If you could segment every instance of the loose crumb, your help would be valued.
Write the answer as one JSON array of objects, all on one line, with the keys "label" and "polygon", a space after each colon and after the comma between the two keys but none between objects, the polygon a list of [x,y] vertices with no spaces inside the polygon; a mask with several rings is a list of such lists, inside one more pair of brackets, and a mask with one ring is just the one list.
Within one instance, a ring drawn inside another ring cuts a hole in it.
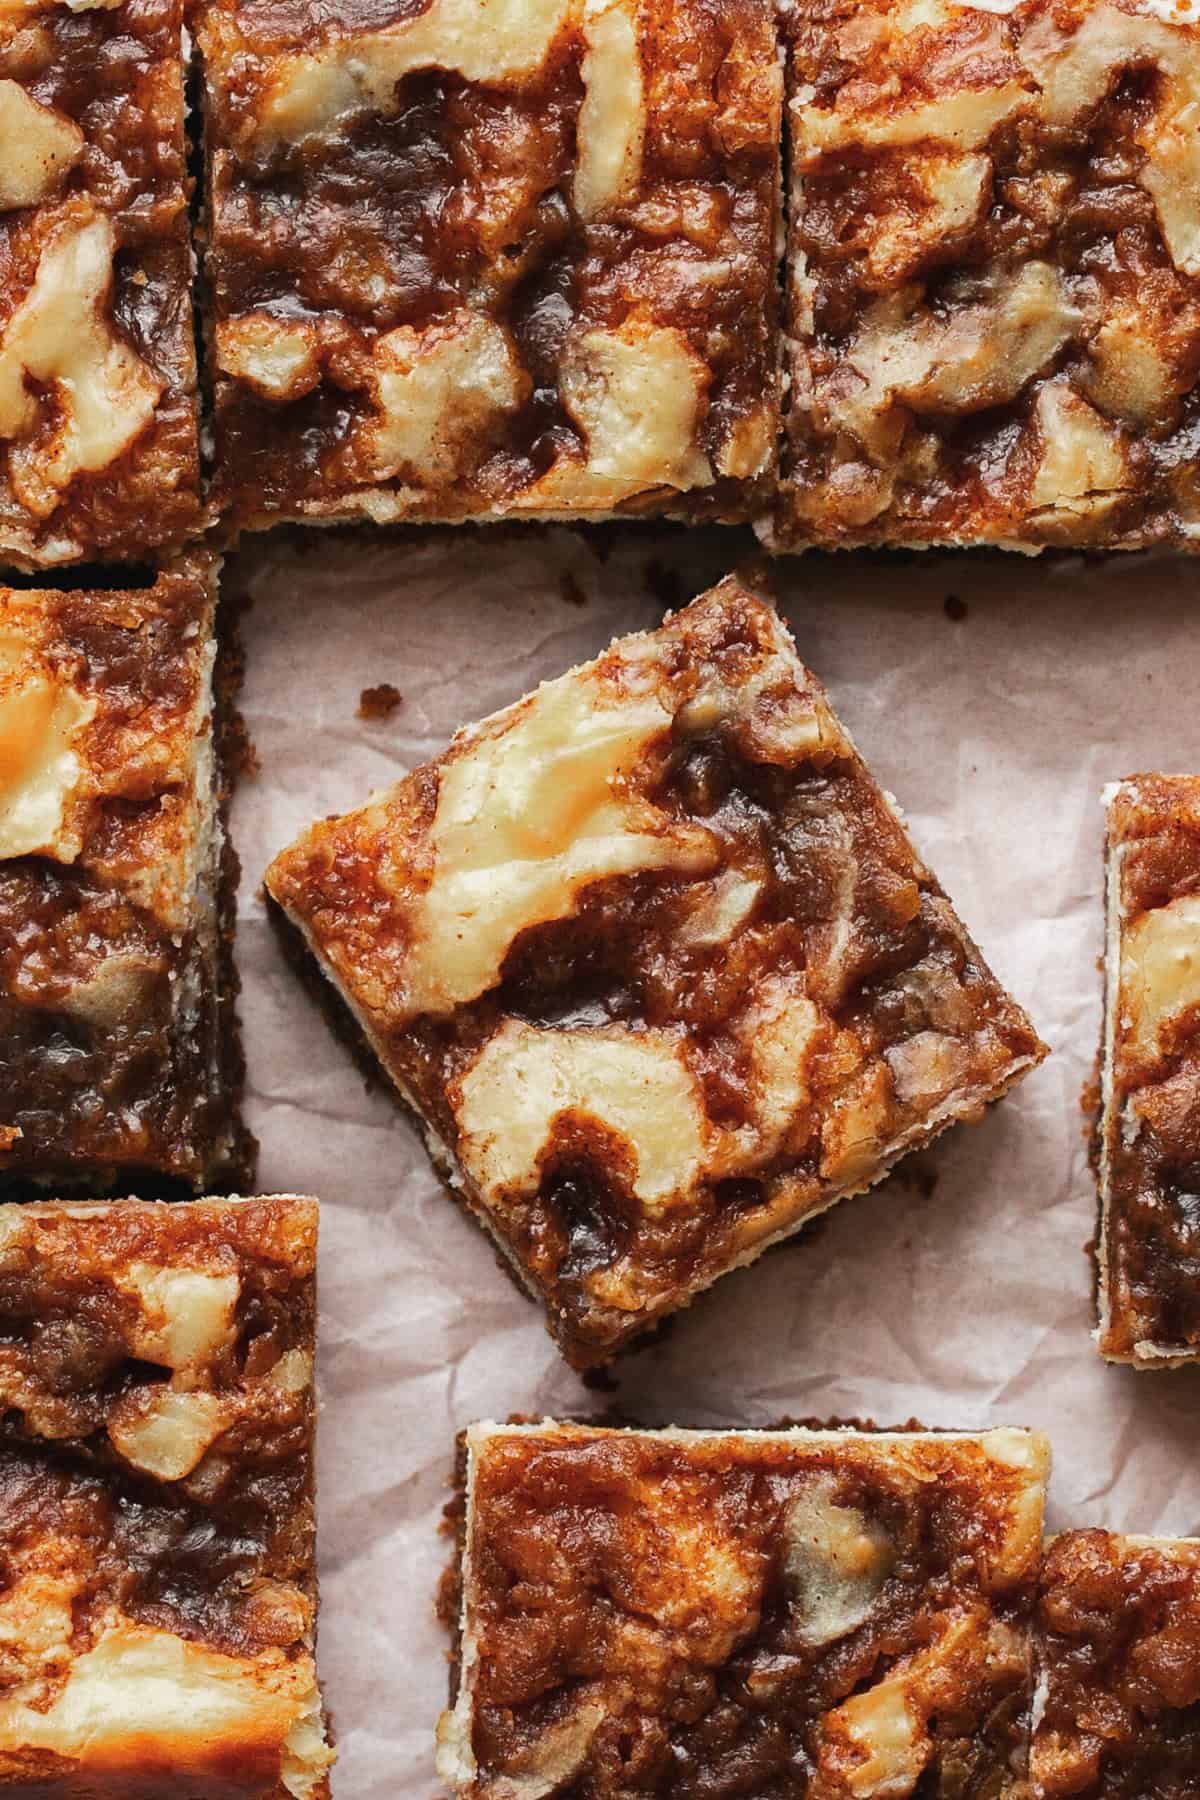
[{"label": "loose crumb", "polygon": [[360,694],[357,716],[365,720],[377,721],[389,718],[402,702],[402,694],[392,683],[382,683],[377,685],[364,688]]}]

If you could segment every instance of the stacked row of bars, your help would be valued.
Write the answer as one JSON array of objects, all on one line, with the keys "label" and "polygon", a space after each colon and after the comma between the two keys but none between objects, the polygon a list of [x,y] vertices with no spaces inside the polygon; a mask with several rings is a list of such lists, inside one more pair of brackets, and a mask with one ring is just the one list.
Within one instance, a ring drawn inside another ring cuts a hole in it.
[{"label": "stacked row of bars", "polygon": [[[197,214],[212,479],[200,480],[180,0],[20,1],[0,17],[0,565],[157,555],[222,519],[229,532],[280,520],[574,518],[652,513],[755,521],[773,549],[860,543],[1188,544],[1200,524],[1195,434],[1200,402],[1200,219],[1192,125],[1200,25],[1160,0],[1030,0],[978,8],[951,0],[796,0],[775,18],[771,0],[432,0],[420,9],[361,0],[199,0],[194,9],[205,154]],[[784,280],[778,280],[784,106],[789,159]]]},{"label": "stacked row of bars", "polygon": [[[270,865],[266,882],[423,1127],[436,1163],[538,1300],[563,1351],[580,1368],[608,1361],[635,1337],[837,1201],[873,1186],[905,1155],[992,1102],[1046,1053],[1024,1014],[997,983],[773,611],[730,579],[650,633],[629,638],[457,738],[444,755],[354,812],[316,824]],[[233,1016],[230,867],[220,816],[224,788],[211,559],[124,593],[0,592],[0,1179],[14,1192],[194,1194],[248,1186],[253,1160],[236,1112],[241,1069]],[[1101,1347],[1106,1355],[1156,1367],[1200,1354],[1200,1278],[1195,1237],[1200,790],[1190,778],[1142,777],[1117,789],[1111,801],[1109,983],[1101,1124]]]},{"label": "stacked row of bars", "polygon": [[[242,1795],[260,1800],[326,1800],[331,1760],[316,1677],[313,1465],[316,1201],[283,1198],[0,1205],[0,1790],[68,1796]],[[241,1062],[233,1013],[232,864],[222,825],[228,685],[215,638],[216,565],[199,555],[146,588],[120,592],[0,591],[0,1187],[13,1196],[134,1190],[173,1197],[236,1187],[252,1165],[252,1146],[238,1120]]]},{"label": "stacked row of bars", "polygon": [[440,1775],[463,1800],[569,1795],[585,1800],[803,1795],[804,1800],[1068,1800],[1193,1800],[1200,1786],[1200,1541],[1127,1538],[1075,1530],[1042,1545],[1042,1517],[1050,1450],[1042,1437],[1011,1428],[970,1435],[828,1429],[714,1432],[605,1430],[551,1423],[476,1427],[465,1434],[460,1475],[456,1693],[438,1731]]}]

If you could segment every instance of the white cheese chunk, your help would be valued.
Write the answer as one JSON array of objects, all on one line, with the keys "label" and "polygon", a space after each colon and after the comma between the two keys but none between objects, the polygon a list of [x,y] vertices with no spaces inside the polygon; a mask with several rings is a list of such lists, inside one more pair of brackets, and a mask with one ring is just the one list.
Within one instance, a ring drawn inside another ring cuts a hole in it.
[{"label": "white cheese chunk", "polygon": [[1082,317],[1054,266],[1032,261],[1016,272],[995,278],[986,293],[938,316],[924,309],[906,317],[901,300],[892,296],[870,308],[857,339],[849,347],[848,362],[863,380],[861,388],[831,391],[826,403],[831,417],[854,432],[868,446],[885,454],[892,441],[884,415],[893,398],[920,412],[972,412],[1011,401],[1071,337]]},{"label": "white cheese chunk", "polygon": [[749,1045],[752,1074],[749,1124],[722,1134],[724,1151],[715,1173],[738,1174],[781,1149],[799,1114],[806,1108],[810,1091],[809,1059],[824,1035],[824,1021],[818,1008],[799,986],[780,975],[766,975],[760,983],[755,1001],[741,1030]]},{"label": "white cheese chunk", "polygon": [[117,1451],[138,1469],[164,1481],[178,1481],[190,1474],[229,1422],[226,1405],[218,1395],[203,1391],[179,1391],[163,1384],[144,1394],[131,1396],[114,1407],[108,1419],[108,1434]]},{"label": "white cheese chunk", "polygon": [[142,1316],[132,1347],[137,1355],[177,1371],[186,1371],[210,1361],[232,1341],[240,1283],[237,1274],[163,1267],[135,1261],[118,1278],[118,1286],[138,1300]]},{"label": "white cheese chunk", "polygon": [[1042,1545],[1045,1484],[1050,1472],[1050,1455],[1045,1441],[1015,1428],[998,1428],[983,1435],[981,1442],[989,1457],[1012,1468],[1030,1472],[1036,1479],[1019,1484],[1012,1491],[1001,1544],[995,1555],[992,1567],[992,1579],[998,1584],[1021,1581],[1038,1565]]},{"label": "white cheese chunk", "polygon": [[306,1694],[302,1695],[296,1715],[284,1740],[281,1762],[282,1788],[296,1800],[310,1800],[335,1760],[335,1753],[329,1742],[315,1675]]},{"label": "white cheese chunk", "polygon": [[485,1046],[462,1080],[456,1115],[460,1133],[459,1160],[484,1193],[523,1194],[537,1190],[541,1158],[559,1116],[572,1110],[599,1121],[628,1147],[632,1165],[631,1190],[651,1213],[694,1185],[703,1167],[706,1148],[706,1118],[698,1086],[675,1039],[663,1033],[615,1030],[542,1030],[509,1019]]},{"label": "white cheese chunk", "polygon": [[326,1718],[320,1709],[320,1693],[314,1678],[306,1702],[301,1707],[282,1744],[281,1775],[284,1788],[296,1800],[310,1800],[335,1761],[335,1752],[326,1731]]},{"label": "white cheese chunk", "polygon": [[1200,896],[1185,895],[1139,916],[1123,933],[1120,966],[1120,1003],[1123,1020],[1129,1028],[1131,1046],[1137,1055],[1153,1058],[1160,1053],[1163,1028],[1187,1009],[1200,1005]]},{"label": "white cheese chunk", "polygon": [[765,404],[737,418],[728,426],[714,459],[719,473],[737,479],[750,479],[765,472],[770,466],[774,450],[776,413],[773,405]]},{"label": "white cheese chunk", "polygon": [[605,877],[656,868],[706,874],[718,860],[715,842],[704,828],[672,819],[631,790],[627,782],[652,744],[670,728],[670,714],[651,693],[619,700],[599,686],[587,672],[576,672],[544,685],[513,713],[442,767],[432,838],[434,865],[432,882],[414,904],[412,945],[405,967],[405,991],[394,1000],[397,1017],[451,1010],[494,986],[510,946],[521,930],[573,913],[582,888]]},{"label": "white cheese chunk", "polygon": [[389,112],[397,105],[397,85],[409,74],[431,67],[460,75],[465,81],[503,87],[519,84],[538,74],[557,35],[578,15],[580,0],[433,0],[429,6],[387,28],[345,36],[316,51],[277,58],[259,110],[258,141],[265,149],[280,142],[299,143],[310,137],[329,135],[362,110]]},{"label": "white cheese chunk", "polygon": [[844,1702],[829,1719],[836,1722],[852,1747],[861,1753],[861,1759],[846,1775],[846,1787],[856,1800],[897,1800],[911,1793],[929,1758],[931,1747],[920,1720],[914,1717],[903,1678],[887,1679]]},{"label": "white cheese chunk", "polygon": [[278,401],[293,400],[309,392],[319,379],[316,329],[308,322],[284,320],[265,312],[252,312],[218,324],[216,332],[216,361],[222,372],[248,384],[265,398]]},{"label": "white cheese chunk", "polygon": [[892,1098],[892,1084],[888,1064],[883,1059],[869,1064],[838,1098],[823,1121],[821,1132],[822,1151],[820,1169],[824,1179],[846,1189],[859,1182],[869,1183],[878,1171],[881,1146],[886,1138]]},{"label": "white cheese chunk", "polygon": [[1135,308],[1109,316],[1087,343],[1088,363],[1078,379],[1089,397],[1102,411],[1137,424],[1153,424],[1171,409],[1176,390],[1176,377],[1159,344],[1149,335]]},{"label": "white cheese chunk", "polygon": [[113,329],[105,312],[112,281],[115,238],[112,223],[104,216],[66,222],[43,249],[33,287],[16,308],[0,336],[0,437],[23,439],[38,425],[40,406],[26,379],[54,385],[62,415],[50,438],[31,447],[19,443],[10,456],[10,474],[21,503],[38,516],[48,516],[58,503],[59,495],[79,472],[103,470],[128,448],[152,417],[164,385]]},{"label": "white cheese chunk", "polygon": [[587,46],[582,65],[584,94],[577,125],[577,156],[573,189],[576,211],[586,220],[621,203],[636,189],[640,177],[645,119],[645,105],[636,13],[630,11],[627,0],[585,0],[584,31]]},{"label": "white cheese chunk", "polygon": [[896,1097],[902,1107],[913,1114],[935,1107],[953,1092],[969,1091],[971,1085],[972,1057],[969,1045],[955,1036],[934,1030],[925,1030],[914,1034],[888,1049],[885,1054]]},{"label": "white cheese chunk", "polygon": [[795,144],[802,162],[831,152],[854,147],[905,147],[929,141],[971,151],[984,146],[997,126],[1031,104],[1034,95],[1021,82],[1011,81],[992,88],[956,90],[901,112],[818,109],[802,101],[793,101],[789,107]]},{"label": "white cheese chunk", "polygon": [[378,338],[372,350],[379,417],[367,423],[359,439],[374,479],[387,480],[398,474],[431,485],[452,483],[465,459],[496,420],[520,407],[529,386],[504,328],[479,313],[464,308],[422,330],[402,326]]},{"label": "white cheese chunk", "polygon": [[1048,383],[1038,395],[1036,417],[1042,440],[1042,454],[1029,496],[1031,507],[1061,507],[1078,510],[1112,502],[1128,477],[1126,456],[1119,434],[1063,380]]},{"label": "white cheese chunk", "polygon": [[737,1127],[717,1128],[707,1119],[702,1092],[677,1040],[662,1031],[635,1032],[619,1026],[576,1030],[543,1030],[509,1018],[487,1043],[461,1081],[455,1113],[461,1135],[458,1154],[464,1168],[484,1192],[523,1194],[538,1189],[543,1155],[554,1136],[555,1121],[568,1112],[586,1115],[619,1139],[633,1172],[629,1186],[648,1213],[689,1198],[702,1183],[743,1174],[779,1153],[799,1121],[806,1129],[810,1058],[826,1032],[820,1011],[804,994],[781,977],[768,978],[741,1025],[749,1054],[748,1121]]},{"label": "white cheese chunk", "polygon": [[296,1722],[312,1713],[316,1688],[312,1659],[267,1652],[252,1660],[226,1655],[157,1628],[139,1624],[112,1614],[93,1647],[75,1660],[65,1683],[45,1710],[30,1706],[21,1687],[0,1696],[0,1753],[40,1751],[97,1769],[144,1766],[148,1753],[159,1770],[199,1770],[222,1766],[222,1746],[236,1744],[239,1757],[279,1755]]},{"label": "white cheese chunk", "polygon": [[162,971],[163,961],[161,957],[133,951],[112,951],[103,958],[90,973],[72,982],[61,1003],[64,1011],[96,1028],[108,1028],[132,1016],[145,1004],[148,989]]},{"label": "white cheese chunk", "polygon": [[267,1379],[270,1385],[283,1393],[295,1395],[303,1392],[312,1385],[313,1373],[312,1357],[309,1353],[297,1347],[284,1353],[268,1372]]},{"label": "white cheese chunk", "polygon": [[4,1594],[0,1595],[0,1682],[5,1688],[19,1682],[29,1684],[32,1698],[39,1682],[49,1682],[64,1673],[70,1662],[75,1625],[74,1604],[92,1569],[92,1552],[88,1546],[42,1529],[22,1548],[18,1540],[7,1547]]},{"label": "white cheese chunk", "polygon": [[804,1643],[816,1646],[832,1643],[859,1627],[869,1616],[894,1563],[894,1549],[882,1528],[855,1508],[835,1502],[836,1481],[831,1474],[821,1474],[789,1506],[785,1527],[787,1543],[786,1575],[795,1593],[796,1632]]},{"label": "white cheese chunk", "polygon": [[736,934],[753,910],[763,886],[761,881],[749,878],[735,869],[727,869],[713,881],[689,894],[689,910],[676,935],[676,942],[684,948],[707,948],[727,942]]},{"label": "white cheese chunk", "polygon": [[656,485],[685,491],[711,482],[712,470],[696,439],[708,393],[708,371],[679,330],[631,321],[618,330],[589,329],[566,343],[560,369],[560,392],[565,406],[584,438],[586,453],[583,465],[563,458],[534,489],[538,501],[604,507]]},{"label": "white cheese chunk", "polygon": [[[1157,127],[1149,126],[1142,135],[1149,159],[1138,177],[1154,202],[1166,247],[1175,265],[1187,276],[1200,276],[1200,76],[1194,78],[1185,102]],[[1199,52],[1194,46],[1189,51],[1194,62]]]},{"label": "white cheese chunk", "polygon": [[81,734],[94,716],[97,702],[61,680],[35,655],[24,637],[0,628],[0,859],[37,854],[70,864],[83,847],[71,811],[84,771],[77,748]]},{"label": "white cheese chunk", "polygon": [[39,205],[56,192],[66,172],[73,166],[84,148],[83,134],[71,119],[34,99],[17,81],[0,79],[0,195],[0,211]]}]

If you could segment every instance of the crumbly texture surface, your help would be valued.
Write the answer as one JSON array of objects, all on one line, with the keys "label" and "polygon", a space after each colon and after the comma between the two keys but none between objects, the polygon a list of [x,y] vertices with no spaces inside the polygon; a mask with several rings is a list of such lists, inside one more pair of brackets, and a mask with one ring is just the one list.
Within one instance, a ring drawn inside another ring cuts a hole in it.
[{"label": "crumbly texture surface", "polygon": [[184,150],[180,0],[129,0],[78,7],[30,0],[0,15],[0,418],[0,563],[34,568],[78,560],[136,560],[183,537],[197,522],[200,508],[196,386]]},{"label": "crumbly texture surface", "polygon": [[613,1432],[551,1426],[474,1428],[467,1436],[461,1671],[457,1700],[439,1728],[441,1778],[460,1796],[492,1800],[521,1791],[569,1793],[582,1799],[663,1793],[684,1800],[739,1794],[830,1800],[1016,1796],[1024,1791],[1030,1687],[1029,1618],[1037,1575],[1047,1448],[1035,1435],[1006,1429],[977,1438],[803,1431],[733,1434]]},{"label": "crumbly texture surface", "polygon": [[446,753],[356,812],[315,825],[271,864],[266,883],[348,1002],[396,1085],[432,1129],[434,1151],[530,1288],[543,1299],[563,1350],[580,1365],[605,1361],[629,1338],[840,1196],[870,1187],[901,1154],[982,1107],[1044,1053],[1026,1018],[994,980],[770,608],[729,580],[649,634],[632,637],[456,739]]},{"label": "crumbly texture surface", "polygon": [[1188,1800],[1200,1790],[1200,1541],[1134,1539],[1093,1530],[1066,1533],[1051,1544],[1044,1565],[1037,1614],[1040,1714],[1033,1741],[1032,1786],[1037,1800]]},{"label": "crumbly texture surface", "polygon": [[205,59],[212,351],[217,429],[216,501],[237,524],[276,518],[574,516],[681,509],[744,518],[773,471],[777,428],[776,230],[782,85],[769,0],[431,0],[426,6],[353,0],[314,20],[296,0],[206,0],[198,29]]},{"label": "crumbly texture surface", "polygon": [[82,1796],[179,1792],[315,1800],[328,1793],[328,1764],[313,1657],[316,1606],[312,1467],[316,1201],[277,1196],[262,1200],[0,1207],[0,1789]]},{"label": "crumbly texture surface", "polygon": [[782,13],[788,43],[791,212],[787,270],[791,387],[784,480],[774,533],[778,546],[995,542],[1024,547],[1188,542],[1200,523],[1200,496],[1192,444],[1200,414],[1200,229],[1191,113],[1197,103],[1200,29],[1188,11],[1141,0],[1024,0],[1012,6],[960,7],[943,0],[800,0]]},{"label": "crumbly texture surface", "polygon": [[213,710],[215,566],[199,558],[146,589],[121,592],[0,591],[0,1035],[5,1073],[0,1105],[0,1182],[65,1182],[99,1190],[111,1185],[234,1185],[251,1151],[236,1116],[240,1071],[225,908],[228,868],[220,816],[221,784]]},{"label": "crumbly texture surface", "polygon": [[1101,1075],[1102,1108],[1098,1136],[1101,1224],[1099,1239],[1100,1349],[1105,1356],[1150,1367],[1200,1357],[1200,795],[1200,777],[1147,774],[1122,782],[1111,794],[1107,810],[1108,934],[1107,1001]]}]

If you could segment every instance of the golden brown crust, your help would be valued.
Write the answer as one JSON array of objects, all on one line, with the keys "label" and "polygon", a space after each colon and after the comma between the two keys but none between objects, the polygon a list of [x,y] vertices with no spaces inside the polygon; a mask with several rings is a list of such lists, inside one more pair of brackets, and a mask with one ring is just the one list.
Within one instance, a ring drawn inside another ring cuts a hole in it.
[{"label": "golden brown crust", "polygon": [[350,1004],[399,1090],[434,1131],[434,1150],[527,1284],[545,1300],[564,1352],[581,1366],[609,1359],[628,1339],[822,1208],[877,1181],[899,1155],[981,1108],[1044,1053],[1026,1018],[995,982],[771,610],[730,580],[649,635],[634,637],[457,738],[445,754],[354,813],[315,825],[271,865],[266,882]]},{"label": "golden brown crust", "polygon": [[214,753],[213,677],[216,564],[199,556],[142,591],[0,591],[0,1032],[6,1064],[1,1122],[11,1135],[0,1156],[0,1172],[14,1179],[89,1183],[177,1180],[197,1189],[240,1165],[248,1151],[235,1118],[237,1069],[223,901],[227,878],[219,811],[223,783]]},{"label": "golden brown crust", "polygon": [[773,471],[778,413],[775,272],[781,82],[768,0],[433,0],[423,9],[349,6],[315,36],[307,8],[210,0],[199,20],[206,69],[211,337],[217,424],[216,500],[237,525],[279,519],[590,516],[675,509],[742,517]]},{"label": "golden brown crust", "polygon": [[802,0],[783,12],[789,43],[789,115],[793,201],[788,268],[792,380],[785,476],[775,533],[778,546],[997,542],[1013,545],[1188,543],[1200,523],[1192,440],[1200,410],[1200,256],[1191,129],[1200,29],[1184,10],[1144,0],[1034,0],[984,9],[935,0]]},{"label": "golden brown crust", "polygon": [[197,526],[200,506],[196,387],[184,146],[180,0],[135,0],[79,7],[33,0],[0,18],[0,129],[6,149],[0,191],[0,563],[35,568],[83,559],[128,561],[177,542]]},{"label": "golden brown crust", "polygon": [[1200,1217],[1197,1187],[1200,1164],[1200,777],[1144,774],[1121,782],[1107,797],[1108,965],[1099,1149],[1101,1220],[1099,1255],[1101,1321],[1098,1342],[1104,1356],[1153,1368],[1200,1357]]},{"label": "golden brown crust", "polygon": [[611,1795],[804,1792],[818,1800],[870,1800],[907,1795],[1016,1796],[1025,1755],[1029,1686],[1028,1618],[1036,1584],[1047,1451],[1043,1440],[1019,1431],[972,1437],[837,1432],[686,1433],[614,1432],[546,1424],[525,1429],[479,1426],[469,1432],[462,1689],[439,1731],[441,1775],[457,1794],[476,1800],[567,1790],[585,1800]]},{"label": "golden brown crust", "polygon": [[55,1794],[139,1793],[142,1784],[183,1782],[189,1791],[317,1799],[329,1792],[313,1654],[315,1619],[312,1452],[317,1208],[314,1200],[274,1198],[167,1205],[128,1201],[73,1207],[39,1204],[0,1209],[0,1788],[41,1778]]},{"label": "golden brown crust", "polygon": [[1038,1722],[1033,1741],[1032,1769],[1034,1800],[1190,1800],[1200,1788],[1200,1542],[1181,1540],[1145,1540],[1090,1530],[1065,1533],[1048,1547],[1038,1602],[1037,1656],[1039,1680]]}]

